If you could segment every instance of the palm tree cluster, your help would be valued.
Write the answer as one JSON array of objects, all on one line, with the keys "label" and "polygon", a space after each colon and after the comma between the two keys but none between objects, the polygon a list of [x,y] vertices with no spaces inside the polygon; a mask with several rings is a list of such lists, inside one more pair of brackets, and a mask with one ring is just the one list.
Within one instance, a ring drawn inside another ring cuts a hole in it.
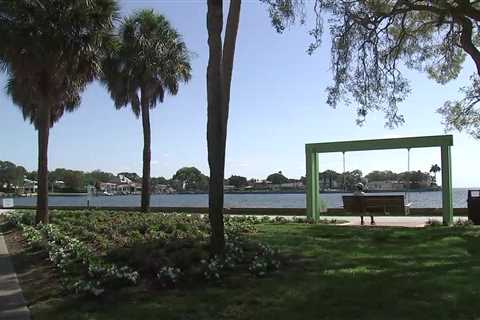
[{"label": "palm tree cluster", "polygon": [[21,111],[25,119],[30,121],[38,132],[38,189],[36,222],[48,223],[48,153],[49,129],[67,112],[73,111],[81,104],[81,94],[89,83],[100,79],[108,89],[117,108],[130,105],[137,118],[141,115],[144,132],[142,210],[147,211],[149,206],[150,152],[150,109],[154,108],[157,102],[163,102],[165,94],[177,95],[180,83],[190,80],[191,69],[189,53],[181,37],[163,16],[150,10],[142,10],[123,20],[115,27],[118,17],[119,8],[115,0],[80,1],[76,0],[1,0],[0,5],[0,33],[2,37],[0,44],[0,70],[8,75],[6,90]]}]

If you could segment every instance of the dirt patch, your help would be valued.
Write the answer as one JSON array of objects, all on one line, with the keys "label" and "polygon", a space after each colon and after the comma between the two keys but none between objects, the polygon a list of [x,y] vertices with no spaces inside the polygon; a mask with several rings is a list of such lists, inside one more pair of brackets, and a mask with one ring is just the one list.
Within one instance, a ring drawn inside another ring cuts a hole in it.
[{"label": "dirt patch", "polygon": [[37,305],[41,305],[48,302],[49,300],[61,297],[62,290],[57,273],[53,266],[48,259],[48,255],[43,251],[29,249],[26,245],[25,240],[20,232],[16,230],[12,230],[4,234],[4,237],[16,271],[20,284],[29,307],[33,307]]}]

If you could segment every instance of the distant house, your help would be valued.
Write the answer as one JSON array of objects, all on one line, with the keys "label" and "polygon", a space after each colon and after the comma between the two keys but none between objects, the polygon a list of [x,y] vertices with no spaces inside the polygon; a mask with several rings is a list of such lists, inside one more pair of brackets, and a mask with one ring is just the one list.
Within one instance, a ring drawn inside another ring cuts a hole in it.
[{"label": "distant house", "polygon": [[122,193],[126,194],[131,192],[131,188],[129,184],[118,184],[116,187],[116,192]]},{"label": "distant house", "polygon": [[343,187],[341,183],[340,183],[335,179],[330,179],[329,177],[325,177],[321,176],[319,179],[319,185],[321,190],[325,190],[332,189],[330,190],[338,189],[342,189]]},{"label": "distant house", "polygon": [[29,194],[36,193],[38,188],[38,184],[37,181],[26,179],[24,179],[23,184],[22,186],[17,186],[16,189],[16,193],[19,194]]},{"label": "distant house", "polygon": [[132,194],[133,193],[138,193],[142,191],[142,184],[140,183],[133,182],[135,183],[130,184]]},{"label": "distant house", "polygon": [[280,189],[293,190],[302,190],[305,188],[304,184],[300,181],[293,181],[295,182],[291,182],[280,184]]},{"label": "distant house", "polygon": [[127,177],[121,174],[120,175],[119,173],[118,178],[122,184],[128,184],[126,185],[132,184],[133,181]]},{"label": "distant house", "polygon": [[256,190],[268,190],[272,188],[272,184],[270,181],[266,180],[255,180],[253,183],[253,189]]},{"label": "distant house", "polygon": [[117,191],[117,183],[109,182],[101,182],[100,181],[99,186],[100,191],[109,193],[113,193]]},{"label": "distant house", "polygon": [[236,189],[236,187],[232,185],[224,185],[224,191],[232,191]]},{"label": "distant house", "polygon": [[134,182],[126,176],[120,174],[108,182],[99,182],[98,187],[99,191],[106,193],[115,194],[128,194],[137,193],[142,190],[141,184]]},{"label": "distant house", "polygon": [[129,183],[124,183],[116,184],[116,186],[113,192],[119,193],[122,194],[130,194],[140,192],[142,188],[141,185],[142,184],[131,182]]},{"label": "distant house", "polygon": [[52,188],[52,190],[53,192],[53,188],[61,189],[65,188],[65,182],[61,180],[58,180],[54,181]]},{"label": "distant house", "polygon": [[395,181],[369,181],[367,184],[368,191],[369,190],[386,191],[401,190],[405,189],[405,186],[403,182]]}]

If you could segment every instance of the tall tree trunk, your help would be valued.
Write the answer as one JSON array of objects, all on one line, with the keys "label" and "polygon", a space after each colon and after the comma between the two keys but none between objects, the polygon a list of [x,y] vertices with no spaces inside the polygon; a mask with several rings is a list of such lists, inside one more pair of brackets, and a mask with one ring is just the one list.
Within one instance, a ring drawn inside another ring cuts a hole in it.
[{"label": "tall tree trunk", "polygon": [[222,49],[222,40],[221,36],[223,24],[223,11],[222,0],[208,0],[207,24],[208,34],[209,58],[207,72],[207,89],[208,111],[207,133],[208,151],[208,158],[210,170],[209,187],[209,216],[211,227],[211,249],[215,254],[222,254],[225,246],[223,213],[224,199],[224,178],[226,142],[230,94],[230,88],[236,39],[238,29],[241,0],[231,0],[225,35],[225,45]]},{"label": "tall tree trunk", "polygon": [[222,4],[223,0],[208,0],[207,24],[208,34],[209,56],[207,71],[207,93],[208,111],[207,132],[208,160],[210,169],[209,186],[209,218],[211,226],[211,248],[214,253],[223,253],[225,245],[223,215],[224,193],[223,186],[225,151],[225,142],[222,117],[222,89],[221,72],[222,50],[222,41],[221,36],[223,24],[223,9]]},{"label": "tall tree trunk", "polygon": [[150,208],[150,181],[151,159],[151,134],[149,108],[146,97],[145,99],[143,89],[141,93],[142,97],[141,100],[142,116],[143,134],[144,138],[143,161],[142,190],[141,201],[141,212],[148,212]]},{"label": "tall tree trunk", "polygon": [[50,108],[47,106],[42,106],[39,111],[39,116],[37,124],[38,136],[38,179],[37,202],[36,223],[49,223],[48,214],[48,148],[50,124]]}]

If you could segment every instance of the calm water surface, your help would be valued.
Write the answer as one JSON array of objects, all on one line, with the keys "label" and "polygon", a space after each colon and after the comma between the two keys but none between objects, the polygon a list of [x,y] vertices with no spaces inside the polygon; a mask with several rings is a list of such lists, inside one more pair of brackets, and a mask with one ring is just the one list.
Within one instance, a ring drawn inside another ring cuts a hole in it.
[{"label": "calm water surface", "polygon": [[[306,207],[305,200],[305,194],[300,193],[290,194],[268,194],[225,194],[225,207],[230,208],[302,208]],[[49,204],[52,206],[86,206],[88,199],[91,206],[122,207],[132,207],[140,205],[140,195],[127,195],[125,196],[100,196],[96,197],[80,196],[49,196]],[[173,194],[171,195],[162,194],[151,196],[151,207],[208,207],[208,194]],[[441,207],[441,192],[412,192],[408,193],[409,200],[414,208],[430,208]],[[455,188],[453,191],[453,206],[458,208],[467,207],[467,188]],[[328,194],[321,194],[321,198],[325,200],[330,208],[335,208],[342,207],[342,196],[349,193],[330,193]],[[36,197],[20,197],[14,199],[15,205],[28,206],[34,206],[36,202]],[[406,193],[387,193],[390,194],[396,194],[403,195]]]}]

